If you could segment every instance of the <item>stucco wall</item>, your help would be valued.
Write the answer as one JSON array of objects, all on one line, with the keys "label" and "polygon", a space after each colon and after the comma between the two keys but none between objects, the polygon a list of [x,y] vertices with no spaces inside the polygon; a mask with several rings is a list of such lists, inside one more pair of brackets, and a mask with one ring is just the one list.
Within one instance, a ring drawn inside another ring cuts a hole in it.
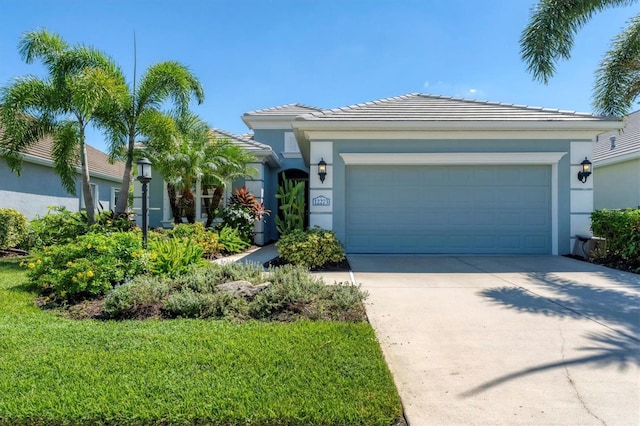
[{"label": "stucco wall", "polygon": [[592,176],[594,188],[594,209],[611,209],[640,208],[640,159],[636,159],[604,166],[594,165],[594,172]]}]

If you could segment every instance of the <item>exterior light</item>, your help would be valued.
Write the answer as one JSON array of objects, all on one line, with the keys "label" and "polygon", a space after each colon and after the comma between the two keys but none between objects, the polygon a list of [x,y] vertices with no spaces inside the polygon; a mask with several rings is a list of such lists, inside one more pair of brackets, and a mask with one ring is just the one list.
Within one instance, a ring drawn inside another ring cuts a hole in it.
[{"label": "exterior light", "polygon": [[152,179],[151,167],[152,163],[147,158],[143,157],[137,161],[138,169],[138,173],[137,180],[142,183],[142,223],[143,243],[143,247],[146,251],[148,244],[148,184]]},{"label": "exterior light", "polygon": [[327,164],[322,157],[320,161],[318,164],[318,175],[322,183],[325,179],[327,174]]},{"label": "exterior light", "polygon": [[582,169],[578,172],[578,180],[582,182],[582,183],[586,183],[588,176],[590,176],[592,172],[591,171],[591,167],[592,163],[585,157],[585,160],[582,161],[581,164]]}]

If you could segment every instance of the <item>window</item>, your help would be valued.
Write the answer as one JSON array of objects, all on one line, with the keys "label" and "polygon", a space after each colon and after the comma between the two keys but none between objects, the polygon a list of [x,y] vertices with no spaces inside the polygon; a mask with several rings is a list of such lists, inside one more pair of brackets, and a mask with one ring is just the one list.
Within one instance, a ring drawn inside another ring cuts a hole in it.
[{"label": "window", "polygon": [[282,153],[285,158],[297,158],[301,157],[300,151],[295,136],[293,132],[284,132],[284,152]]}]

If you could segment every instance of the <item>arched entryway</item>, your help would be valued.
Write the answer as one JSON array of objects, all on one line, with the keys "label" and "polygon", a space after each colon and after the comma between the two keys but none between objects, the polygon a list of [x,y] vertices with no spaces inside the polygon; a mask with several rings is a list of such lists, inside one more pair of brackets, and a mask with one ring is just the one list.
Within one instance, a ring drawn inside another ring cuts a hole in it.
[{"label": "arched entryway", "polygon": [[[278,188],[282,185],[285,175],[286,178],[295,182],[304,182],[305,188],[305,205],[304,224],[304,228],[307,229],[309,225],[309,173],[305,171],[297,169],[288,169],[282,171],[278,173]],[[280,200],[278,200],[277,204],[278,218],[283,219],[282,211],[280,209]]]}]

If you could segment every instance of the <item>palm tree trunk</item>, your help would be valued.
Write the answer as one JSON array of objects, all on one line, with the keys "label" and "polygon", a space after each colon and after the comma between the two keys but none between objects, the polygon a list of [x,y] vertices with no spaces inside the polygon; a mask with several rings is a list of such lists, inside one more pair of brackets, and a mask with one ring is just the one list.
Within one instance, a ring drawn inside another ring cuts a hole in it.
[{"label": "palm tree trunk", "polygon": [[193,193],[189,187],[185,187],[182,192],[182,204],[184,208],[185,215],[187,219],[187,222],[191,224],[195,223],[196,214],[195,213],[195,197]]},{"label": "palm tree trunk", "polygon": [[95,206],[91,190],[89,169],[88,164],[86,147],[84,139],[84,129],[81,128],[80,142],[81,158],[81,175],[83,196],[89,225],[95,224]]},{"label": "palm tree trunk", "polygon": [[132,179],[132,169],[135,138],[134,136],[130,136],[127,151],[125,169],[119,194],[115,209],[115,217],[119,217],[126,214],[128,207],[129,192]]},{"label": "palm tree trunk", "polygon": [[206,227],[210,227],[215,219],[215,212],[219,205],[222,199],[224,192],[224,187],[219,186],[215,188],[210,204],[210,205],[207,209],[207,216]]},{"label": "palm tree trunk", "polygon": [[182,217],[179,204],[178,199],[177,193],[175,185],[171,184],[172,183],[167,183],[167,191],[169,199],[169,202],[172,213],[174,224],[178,224],[182,223]]}]

